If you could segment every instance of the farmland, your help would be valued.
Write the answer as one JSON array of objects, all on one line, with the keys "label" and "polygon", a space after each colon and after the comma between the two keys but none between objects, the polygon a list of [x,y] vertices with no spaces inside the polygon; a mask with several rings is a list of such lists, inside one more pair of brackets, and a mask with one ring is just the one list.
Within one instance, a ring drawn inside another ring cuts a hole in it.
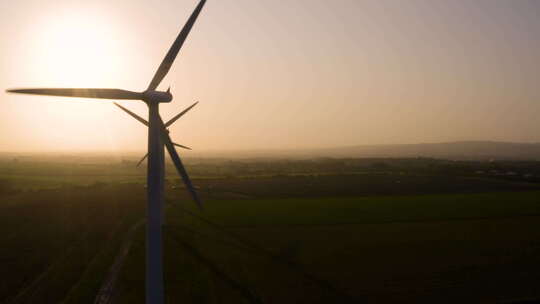
[{"label": "farmland", "polygon": [[[174,175],[168,175],[165,238],[166,297],[168,302],[227,303],[436,302],[510,302],[539,298],[540,266],[540,189],[535,177],[539,164],[535,162],[457,162],[423,159],[267,160],[190,160],[187,164],[205,204],[205,211],[197,211]],[[92,303],[129,227],[145,216],[144,168],[134,168],[133,161],[55,160],[4,160],[0,167],[2,250],[3,279],[0,288],[0,303]],[[144,298],[144,229],[139,229],[119,277],[115,299],[117,303],[142,303]]]},{"label": "farmland", "polygon": [[[213,225],[200,221],[174,206],[170,207],[166,233],[167,293],[170,304],[182,300],[216,303],[234,302],[243,299],[250,304],[254,298],[267,303],[325,303],[337,301],[402,302],[454,302],[505,301],[538,297],[536,286],[539,282],[540,262],[539,192],[517,193],[346,198],[259,200],[211,201],[204,215]],[[134,302],[141,297],[144,243],[142,233],[123,274],[124,288],[118,297]],[[210,261],[219,271],[213,270],[199,255]],[[186,245],[196,248],[197,252],[186,251]],[[229,276],[225,279],[220,274],[221,270]],[[214,299],[217,289],[219,297]]]}]

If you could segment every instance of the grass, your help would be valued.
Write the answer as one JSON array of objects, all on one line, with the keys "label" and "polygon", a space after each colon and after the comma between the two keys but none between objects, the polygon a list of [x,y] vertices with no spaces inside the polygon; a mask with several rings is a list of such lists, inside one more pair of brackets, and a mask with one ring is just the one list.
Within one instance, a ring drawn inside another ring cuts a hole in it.
[{"label": "grass", "polygon": [[[520,193],[494,193],[459,195],[422,195],[418,196],[264,200],[209,201],[204,216],[222,228],[213,229],[184,213],[171,200],[165,237],[166,287],[168,303],[186,302],[207,303],[255,303],[242,288],[264,303],[321,303],[355,301],[382,302],[456,302],[499,301],[528,297],[540,297],[536,287],[540,282],[540,226],[538,222],[540,207],[540,192],[524,192]],[[120,281],[119,302],[140,303],[144,298],[144,240],[141,234],[138,244],[131,253]],[[190,252],[189,248],[196,248],[196,253]]]},{"label": "grass", "polygon": [[95,297],[95,291],[89,290],[82,286],[98,287],[102,280],[103,270],[109,267],[107,259],[116,253],[111,252],[106,254],[103,250],[114,246],[114,240],[123,236],[126,225],[142,216],[144,208],[144,190],[137,186],[124,185],[112,187],[67,187],[62,189],[20,193],[9,196],[10,202],[4,202],[0,208],[0,229],[4,232],[0,254],[4,274],[10,278],[0,283],[0,299],[13,301],[13,303],[37,303],[41,302],[60,303],[72,290],[77,290],[77,294]]},{"label": "grass", "polygon": [[490,193],[399,196],[328,198],[290,199],[230,200],[208,201],[203,216],[229,227],[258,226],[275,226],[332,225],[380,223],[415,221],[434,221],[513,217],[522,216],[540,215],[539,192],[511,192],[507,193]]},{"label": "grass", "polygon": [[[177,178],[171,169],[167,189],[167,222],[164,245],[166,296],[168,303],[339,303],[364,301],[371,302],[491,302],[540,297],[538,291],[540,267],[540,191],[537,183],[472,176],[433,174],[402,165],[394,171],[366,172],[354,174],[329,167],[321,172],[300,166],[291,172],[274,171],[270,177],[260,164],[231,164],[227,172],[239,172],[236,177],[225,177],[212,171],[212,164],[197,169],[213,178],[196,178],[195,182],[205,203],[205,213],[198,213],[184,190],[170,190]],[[115,256],[128,227],[145,214],[144,168],[134,169],[131,164],[52,164],[19,162],[0,167],[0,233],[2,272],[9,280],[0,280],[0,303],[33,303],[91,303]],[[144,300],[145,234],[140,229],[120,276],[117,303],[140,303]],[[215,223],[211,226],[187,213],[186,209]]]}]

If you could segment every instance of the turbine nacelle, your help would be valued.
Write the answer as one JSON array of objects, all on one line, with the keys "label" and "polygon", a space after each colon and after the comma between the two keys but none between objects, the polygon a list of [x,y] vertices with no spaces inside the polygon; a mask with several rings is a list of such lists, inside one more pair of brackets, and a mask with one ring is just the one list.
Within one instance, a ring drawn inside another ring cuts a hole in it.
[{"label": "turbine nacelle", "polygon": [[166,92],[160,91],[151,90],[147,90],[142,93],[142,100],[146,102],[147,103],[168,103],[172,101],[172,95],[170,92],[170,87]]}]

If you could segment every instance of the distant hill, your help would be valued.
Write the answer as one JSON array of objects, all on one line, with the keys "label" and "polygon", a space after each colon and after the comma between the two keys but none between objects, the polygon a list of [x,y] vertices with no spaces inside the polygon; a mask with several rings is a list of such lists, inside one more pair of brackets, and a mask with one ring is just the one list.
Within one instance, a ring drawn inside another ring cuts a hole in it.
[{"label": "distant hill", "polygon": [[501,142],[479,141],[463,141],[461,142],[435,143],[409,144],[381,145],[365,145],[346,147],[314,150],[305,152],[314,156],[343,157],[425,157],[451,159],[458,159],[487,160],[491,159],[502,160],[540,160],[540,143],[515,143]]},{"label": "distant hill", "polygon": [[[344,147],[312,149],[250,150],[195,150],[188,153],[183,152],[183,156],[190,160],[201,158],[243,159],[254,158],[318,158],[322,157],[339,158],[414,158],[418,157],[460,160],[533,160],[540,161],[540,143],[519,143],[484,141],[461,141],[457,142],[408,144],[372,145],[360,145]],[[146,151],[124,151],[121,155],[117,152],[45,152],[41,153],[35,152],[0,152],[0,161],[43,161],[87,163],[106,162],[116,162],[124,160],[138,161]]]},{"label": "distant hill", "polygon": [[410,158],[421,157],[460,160],[540,160],[540,143],[517,143],[482,141],[462,141],[458,142],[407,144],[375,145],[361,145],[344,147],[313,149],[285,150],[217,151],[213,152],[209,151],[194,152],[189,156],[204,157],[245,158],[316,158],[321,157],[344,158]]}]

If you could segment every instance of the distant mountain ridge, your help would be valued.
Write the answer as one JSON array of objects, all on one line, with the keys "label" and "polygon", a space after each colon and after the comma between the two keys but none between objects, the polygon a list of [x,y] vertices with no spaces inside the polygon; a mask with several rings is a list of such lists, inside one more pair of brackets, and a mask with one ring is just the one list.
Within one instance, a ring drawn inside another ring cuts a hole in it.
[{"label": "distant mountain ridge", "polygon": [[540,143],[518,143],[504,142],[482,141],[460,141],[458,142],[432,143],[410,144],[372,145],[363,145],[335,148],[319,149],[310,151],[314,156],[329,157],[424,157],[454,159],[472,159],[477,160],[482,159],[487,160],[491,159],[502,160],[540,160]]}]

